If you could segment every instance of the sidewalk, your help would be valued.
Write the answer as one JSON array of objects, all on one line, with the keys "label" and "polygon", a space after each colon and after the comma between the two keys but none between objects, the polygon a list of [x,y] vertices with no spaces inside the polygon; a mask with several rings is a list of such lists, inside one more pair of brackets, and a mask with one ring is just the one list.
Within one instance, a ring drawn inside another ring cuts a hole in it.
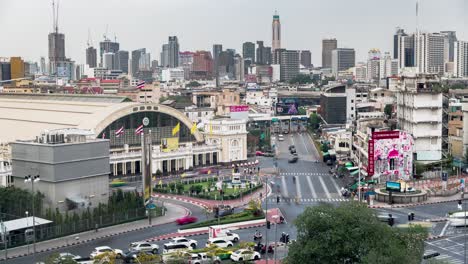
[{"label": "sidewalk", "polygon": [[[104,238],[115,236],[134,231],[146,229],[152,227],[174,222],[176,219],[189,214],[189,210],[179,205],[173,204],[166,202],[166,215],[152,219],[152,225],[148,225],[148,219],[141,220],[99,229],[98,232],[93,231],[89,231],[55,239],[40,242],[36,243],[36,251],[37,253],[50,251],[69,246],[77,245]],[[25,256],[29,255],[28,254],[27,246],[15,247],[17,248],[8,249],[8,259]],[[3,250],[0,260],[4,260],[4,252]],[[30,245],[30,255],[32,255],[32,245]]]},{"label": "sidewalk", "polygon": [[[263,200],[266,196],[265,188],[260,188],[262,189],[257,190],[251,194],[246,195],[241,198],[243,199],[227,200],[222,201],[220,200],[210,200],[193,197],[180,195],[168,194],[156,193],[152,195],[155,197],[159,197],[161,198],[177,200],[186,202],[209,209],[221,204],[228,205],[232,207],[239,207],[247,205],[251,198],[260,198],[260,195]],[[268,191],[270,191],[270,187],[268,185]]]},{"label": "sidewalk", "polygon": [[[443,196],[428,197],[428,200],[423,202],[418,203],[402,204],[395,204],[391,205],[387,203],[379,202],[374,200],[372,205],[367,206],[370,208],[399,208],[416,206],[429,204],[433,204],[449,202],[453,202],[457,201],[461,199],[461,193],[457,193],[455,194],[450,196],[442,197]],[[467,195],[466,194],[464,199],[468,199]]]}]

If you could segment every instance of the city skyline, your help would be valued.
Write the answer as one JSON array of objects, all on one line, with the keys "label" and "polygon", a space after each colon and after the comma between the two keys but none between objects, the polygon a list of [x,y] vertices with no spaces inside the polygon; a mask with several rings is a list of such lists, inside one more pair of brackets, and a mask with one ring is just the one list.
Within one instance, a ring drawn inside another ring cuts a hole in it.
[{"label": "city skyline", "polygon": [[[398,27],[404,28],[408,32],[414,32],[416,27],[415,2],[406,0],[386,1],[378,5],[382,11],[376,10],[362,17],[359,12],[369,10],[370,0],[365,0],[358,3],[349,3],[337,0],[325,2],[297,0],[294,5],[282,3],[278,1],[258,1],[251,3],[245,0],[214,5],[212,0],[202,0],[189,2],[184,0],[154,2],[146,1],[136,1],[120,3],[111,14],[104,11],[109,1],[92,2],[87,0],[78,2],[60,2],[59,25],[59,32],[65,34],[66,56],[80,64],[84,63],[89,28],[92,36],[93,46],[98,47],[108,26],[108,37],[113,40],[115,34],[122,50],[130,51],[145,47],[158,60],[162,44],[167,41],[168,36],[174,35],[178,37],[181,51],[211,50],[213,44],[218,43],[227,48],[235,48],[237,53],[242,53],[242,42],[263,40],[266,46],[271,46],[271,22],[276,9],[282,21],[282,47],[292,50],[311,50],[313,65],[321,65],[321,39],[330,37],[338,40],[338,47],[355,49],[357,62],[365,60],[368,49],[378,48],[383,52],[392,50],[392,37]],[[37,43],[35,49],[31,49],[29,43],[25,41],[0,42],[0,56],[21,56],[27,60],[38,61],[41,56],[47,57],[47,36],[52,30],[52,9],[49,0],[15,2],[7,0],[0,3],[0,25],[15,25],[15,27],[4,27],[4,34],[9,35],[11,39],[21,39],[26,34]],[[420,20],[421,30],[431,32],[450,30],[457,31],[458,38],[462,40],[468,39],[466,20],[462,15],[467,6],[462,0],[454,0],[450,5],[433,0],[428,0],[420,2]],[[310,12],[313,14],[310,28],[304,29],[304,23],[309,22]],[[20,10],[27,19],[17,20]],[[129,13],[136,14],[135,19],[129,18]],[[19,9],[27,5],[28,9]],[[375,18],[375,23],[368,22]],[[35,24],[34,30],[29,29]],[[196,27],[200,30],[190,30]]]}]

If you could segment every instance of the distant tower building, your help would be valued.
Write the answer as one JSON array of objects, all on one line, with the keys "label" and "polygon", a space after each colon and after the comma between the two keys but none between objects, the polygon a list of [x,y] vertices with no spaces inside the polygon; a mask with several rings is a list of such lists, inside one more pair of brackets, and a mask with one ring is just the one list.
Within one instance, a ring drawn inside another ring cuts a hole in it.
[{"label": "distant tower building", "polygon": [[272,51],[271,47],[265,47],[263,41],[257,41],[257,47],[258,45],[256,52],[256,63],[260,65],[268,65],[272,63]]},{"label": "distant tower building", "polygon": [[118,42],[114,42],[109,39],[105,36],[103,42],[100,42],[100,62],[102,67],[103,65],[103,54],[106,53],[112,53],[116,54],[119,50],[119,44]]},{"label": "distant tower building", "polygon": [[169,49],[169,59],[168,64],[170,68],[175,68],[179,66],[179,47],[178,38],[175,36],[169,36],[169,43],[168,41]]},{"label": "distant tower building", "polygon": [[332,66],[332,51],[336,49],[337,49],[337,40],[335,39],[323,39],[322,42],[322,68],[331,68]]},{"label": "distant tower building", "polygon": [[11,78],[12,79],[24,78],[25,76],[24,60],[20,57],[11,57],[10,60],[10,66],[11,72],[10,70]]},{"label": "distant tower building", "polygon": [[380,80],[380,65],[381,53],[379,49],[372,49],[368,52],[367,71],[367,76],[368,80],[372,80],[376,81]]},{"label": "distant tower building", "polygon": [[146,54],[141,54],[139,61],[139,70],[142,71],[149,71],[151,68],[151,58],[150,53],[144,53]]},{"label": "distant tower building", "polygon": [[311,52],[308,50],[302,50],[300,53],[300,59],[301,65],[302,65],[307,68],[310,67],[311,67],[312,63],[311,62]]},{"label": "distant tower building", "polygon": [[234,63],[235,79],[238,81],[243,82],[244,80],[244,71],[245,73],[244,66],[244,59],[238,54],[237,54],[234,59]]},{"label": "distant tower building", "polygon": [[332,51],[332,72],[336,77],[340,71],[347,70],[355,66],[355,51],[354,49],[346,48],[340,48]]},{"label": "distant tower building", "polygon": [[441,33],[445,35],[448,41],[448,62],[454,62],[454,56],[455,58],[454,51],[455,42],[457,42],[457,40],[456,31],[441,31]]},{"label": "distant tower building", "polygon": [[273,15],[272,28],[272,51],[273,53],[276,49],[280,49],[281,47],[281,27],[280,18],[277,12],[275,10],[275,14]]},{"label": "distant tower building", "polygon": [[8,80],[12,79],[11,76],[11,65],[10,60],[6,59],[6,58],[4,59],[0,58],[0,80]]},{"label": "distant tower building", "polygon": [[55,32],[51,33],[50,32],[48,36],[49,52],[49,61],[50,69],[49,71],[51,75],[56,75],[57,73],[57,66],[55,66],[61,62],[65,61],[66,57],[65,56],[65,35],[61,33]]},{"label": "distant tower building", "polygon": [[213,76],[213,71],[214,65],[212,57],[210,52],[208,51],[198,51],[193,55],[193,59],[192,70],[190,76],[193,79],[211,79]]},{"label": "distant tower building", "polygon": [[91,46],[86,49],[86,64],[89,65],[90,68],[96,68],[97,66],[97,49]]},{"label": "distant tower building", "polygon": [[138,72],[139,72],[139,63],[141,55],[146,53],[146,49],[145,48],[141,48],[143,49],[140,49],[132,51],[131,66],[131,73],[133,77],[136,77]]},{"label": "distant tower building", "polygon": [[44,57],[41,57],[40,60],[40,69],[41,73],[45,75],[45,73],[46,75],[48,71],[47,69],[46,62]]},{"label": "distant tower building", "polygon": [[445,64],[448,60],[449,54],[449,43],[448,39],[444,34],[438,33],[421,33],[418,40],[418,37],[417,37],[415,53],[416,53],[416,65],[418,69],[419,73],[436,73],[440,75],[444,74],[445,70]]},{"label": "distant tower building", "polygon": [[380,58],[379,67],[379,75],[380,79],[385,79],[385,78],[394,76],[398,74],[398,61],[397,59],[393,59],[389,52],[387,52]]},{"label": "distant tower building", "polygon": [[300,61],[299,57],[300,53],[299,51],[293,50],[277,49],[276,51],[275,49],[276,64],[280,64],[280,80],[285,82],[289,81],[294,78],[299,74]]},{"label": "distant tower building", "polygon": [[115,53],[109,52],[103,54],[103,68],[105,68],[109,70],[113,70],[116,69],[115,64]]},{"label": "distant tower building", "polygon": [[217,59],[219,54],[223,51],[223,48],[221,44],[214,44],[213,47],[212,57],[215,62],[216,62]]},{"label": "distant tower building", "polygon": [[129,51],[119,50],[116,55],[116,68],[124,73],[129,73]]},{"label": "distant tower building", "polygon": [[468,77],[468,42],[466,41],[457,41],[454,46],[454,75],[459,78]]},{"label": "distant tower building", "polygon": [[246,42],[244,43],[243,44],[243,56],[244,60],[250,60],[251,63],[255,63],[255,44],[252,42]]},{"label": "distant tower building", "polygon": [[163,44],[162,46],[162,50],[160,58],[161,62],[161,66],[164,67],[169,67],[169,44]]},{"label": "distant tower building", "polygon": [[393,51],[393,58],[398,60],[398,68],[412,67],[416,66],[415,65],[415,36],[406,34],[403,29],[398,28],[394,36]]}]

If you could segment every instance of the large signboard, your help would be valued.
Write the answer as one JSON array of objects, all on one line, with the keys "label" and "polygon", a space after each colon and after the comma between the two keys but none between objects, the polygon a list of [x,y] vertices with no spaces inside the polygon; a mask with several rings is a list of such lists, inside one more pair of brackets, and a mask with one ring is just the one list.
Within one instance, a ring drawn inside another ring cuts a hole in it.
[{"label": "large signboard", "polygon": [[230,112],[248,112],[249,110],[249,106],[247,105],[238,105],[236,106],[230,106]]},{"label": "large signboard", "polygon": [[367,170],[368,176],[373,176],[374,174],[374,155],[373,157],[374,151],[374,141],[372,138],[368,143],[368,165]]},{"label": "large signboard", "polygon": [[277,103],[276,106],[276,110],[275,110],[277,115],[297,115],[298,113],[298,107],[297,103],[293,102],[294,103]]},{"label": "large signboard", "polygon": [[400,182],[396,182],[388,181],[386,183],[386,189],[387,191],[391,191],[400,192],[401,190],[401,186]]},{"label": "large signboard", "polygon": [[377,132],[373,132],[372,134],[372,138],[373,140],[390,139],[395,139],[399,138],[400,134],[400,131],[381,131]]},{"label": "large signboard", "polygon": [[161,141],[161,150],[164,152],[169,152],[175,150],[177,150],[179,146],[179,138],[177,137],[172,137],[170,138],[163,138]]}]

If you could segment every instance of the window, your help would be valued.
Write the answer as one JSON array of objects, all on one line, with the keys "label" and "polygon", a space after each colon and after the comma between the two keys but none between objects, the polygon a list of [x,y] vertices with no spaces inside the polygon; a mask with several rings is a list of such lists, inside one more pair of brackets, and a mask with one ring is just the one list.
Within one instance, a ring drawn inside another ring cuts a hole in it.
[{"label": "window", "polygon": [[394,158],[390,159],[390,165],[389,163],[390,167],[390,170],[395,170],[396,168],[395,169],[396,165],[396,160],[397,159]]},{"label": "window", "polygon": [[354,107],[351,107],[352,112],[354,109]]},{"label": "window", "polygon": [[381,97],[384,97],[384,93],[381,93]]},{"label": "window", "polygon": [[351,100],[351,103],[354,103],[354,100]]}]

